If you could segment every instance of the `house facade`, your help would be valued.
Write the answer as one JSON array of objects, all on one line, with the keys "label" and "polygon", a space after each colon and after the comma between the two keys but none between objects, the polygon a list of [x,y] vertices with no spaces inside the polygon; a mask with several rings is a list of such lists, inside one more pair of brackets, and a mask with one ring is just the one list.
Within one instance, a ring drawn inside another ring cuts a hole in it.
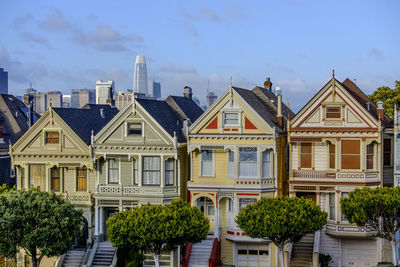
[{"label": "house facade", "polygon": [[265,88],[257,87],[252,90],[230,87],[190,128],[188,147],[188,152],[190,156],[190,180],[187,184],[190,196],[190,203],[199,207],[210,220],[210,233],[221,241],[221,256],[224,264],[239,266],[277,266],[277,250],[272,243],[265,240],[249,238],[236,224],[234,220],[241,208],[263,197],[271,197],[284,194],[287,180],[285,156],[286,150],[286,118],[294,115],[287,106],[282,103],[281,96],[276,96],[271,90],[270,82]]},{"label": "house facade", "polygon": [[[77,109],[49,108],[43,115],[10,149],[10,154],[13,166],[17,168],[17,189],[27,189],[31,187],[40,187],[41,191],[54,192],[62,195],[78,209],[82,209],[86,224],[82,235],[78,241],[78,245],[84,246],[92,240],[94,231],[94,205],[93,196],[95,189],[96,173],[93,156],[92,135],[98,132],[118,111],[114,108],[105,105],[101,108],[97,107],[93,109]],[[24,258],[19,258],[19,264],[24,264]],[[43,264],[51,264],[45,258]]]},{"label": "house facade", "polygon": [[354,83],[348,79],[341,83],[334,77],[306,104],[291,121],[288,133],[288,139],[290,150],[289,192],[291,196],[304,197],[312,200],[328,213],[328,223],[321,231],[320,238],[314,239],[314,247],[319,248],[319,252],[330,255],[334,261],[329,266],[376,266],[379,261],[391,261],[391,250],[389,245],[381,239],[373,237],[373,233],[367,228],[350,224],[342,214],[340,208],[340,198],[346,196],[356,188],[366,186],[370,187],[387,186],[393,185],[393,121],[384,114],[382,105],[376,106]]}]

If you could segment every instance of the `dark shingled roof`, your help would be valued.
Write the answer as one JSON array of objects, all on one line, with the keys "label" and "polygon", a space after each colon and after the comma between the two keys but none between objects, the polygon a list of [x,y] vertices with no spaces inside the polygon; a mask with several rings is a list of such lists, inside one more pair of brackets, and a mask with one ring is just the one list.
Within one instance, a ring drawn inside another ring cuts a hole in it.
[{"label": "dark shingled roof", "polygon": [[[377,107],[373,101],[369,99],[367,95],[365,95],[363,91],[353,83],[350,79],[346,78],[346,80],[341,83],[346,90],[360,103],[360,105],[364,107],[374,118],[378,120],[379,119]],[[393,127],[393,120],[385,114],[384,113],[383,124],[386,127]],[[368,111],[367,104],[365,103],[369,103],[369,109]]]},{"label": "dark shingled roof", "polygon": [[[266,89],[263,89],[257,86],[253,91],[236,87],[232,88],[260,115],[271,127],[275,127],[278,133],[284,132],[277,123],[276,117],[277,113],[277,97],[273,93]],[[288,114],[294,115],[294,113],[282,103],[282,114],[286,119]],[[258,95],[260,91],[263,95]],[[271,102],[272,99],[274,103]]]},{"label": "dark shingled roof", "polygon": [[200,106],[199,106],[191,99],[181,96],[169,96],[166,100],[166,102],[168,98],[172,98],[179,107],[183,112],[185,114],[186,118],[188,118],[193,122],[197,120],[203,113],[203,111]]},{"label": "dark shingled roof", "polygon": [[90,109],[66,108],[52,108],[70,128],[88,145],[91,143],[91,138],[92,130],[95,136],[118,112],[118,110],[109,106],[104,108],[104,118],[102,118],[99,106],[94,105],[96,106]]},{"label": "dark shingled roof", "polygon": [[141,98],[137,98],[136,100],[165,130],[173,137],[175,131],[179,143],[180,142],[185,142],[186,139],[182,131],[184,118],[179,115],[168,103],[162,100],[158,100]]}]

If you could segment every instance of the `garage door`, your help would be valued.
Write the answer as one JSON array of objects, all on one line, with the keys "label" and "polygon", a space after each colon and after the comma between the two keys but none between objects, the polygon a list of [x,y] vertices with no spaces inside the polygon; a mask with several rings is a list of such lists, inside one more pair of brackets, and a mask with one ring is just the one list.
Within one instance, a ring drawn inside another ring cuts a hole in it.
[{"label": "garage door", "polygon": [[376,240],[372,240],[354,239],[350,240],[342,239],[342,266],[344,267],[351,266],[349,267],[360,266],[377,266],[377,253]]},{"label": "garage door", "polygon": [[270,266],[270,245],[264,245],[244,244],[238,244],[237,247],[237,266]]}]

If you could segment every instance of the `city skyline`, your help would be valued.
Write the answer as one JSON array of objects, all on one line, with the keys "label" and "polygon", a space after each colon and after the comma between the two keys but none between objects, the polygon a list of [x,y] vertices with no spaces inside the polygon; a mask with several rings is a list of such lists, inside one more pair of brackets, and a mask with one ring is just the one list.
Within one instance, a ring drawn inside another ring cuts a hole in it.
[{"label": "city skyline", "polygon": [[[284,102],[288,98],[293,109],[297,110],[304,105],[306,100],[324,85],[324,81],[331,76],[332,69],[336,70],[336,77],[340,80],[347,78],[356,79],[357,83],[367,94],[380,86],[393,87],[400,74],[400,70],[396,67],[400,57],[398,48],[400,23],[395,18],[400,5],[397,1],[362,1],[323,3],[316,1],[285,0],[268,3],[256,0],[250,4],[224,1],[214,2],[208,1],[200,3],[176,1],[166,3],[161,1],[139,2],[121,1],[116,4],[103,1],[79,3],[79,7],[72,2],[58,3],[47,1],[15,3],[7,2],[1,5],[7,11],[0,21],[4,27],[0,30],[1,36],[8,36],[0,41],[0,67],[9,73],[9,90],[11,94],[22,95],[31,80],[34,87],[43,91],[58,90],[65,94],[74,88],[94,88],[97,80],[115,80],[117,90],[125,90],[132,87],[135,55],[145,55],[148,62],[148,81],[157,80],[163,85],[162,96],[179,95],[184,86],[192,86],[194,95],[205,103],[207,85],[210,80],[210,90],[219,95],[228,88],[230,76],[235,86],[249,88],[262,84],[269,76],[274,86],[281,86]],[[132,17],[132,10],[143,10]],[[150,13],[155,19],[148,19]]]}]

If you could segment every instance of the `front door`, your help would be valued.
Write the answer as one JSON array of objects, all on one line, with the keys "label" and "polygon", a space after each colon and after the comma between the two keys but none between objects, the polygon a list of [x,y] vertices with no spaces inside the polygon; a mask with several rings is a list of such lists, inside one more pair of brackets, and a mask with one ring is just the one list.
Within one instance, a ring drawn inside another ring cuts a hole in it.
[{"label": "front door", "polygon": [[107,235],[106,222],[109,217],[114,217],[116,212],[120,211],[117,209],[119,208],[105,208],[105,212],[104,225],[103,229],[105,229],[104,234],[104,239],[107,240],[108,240]]}]

